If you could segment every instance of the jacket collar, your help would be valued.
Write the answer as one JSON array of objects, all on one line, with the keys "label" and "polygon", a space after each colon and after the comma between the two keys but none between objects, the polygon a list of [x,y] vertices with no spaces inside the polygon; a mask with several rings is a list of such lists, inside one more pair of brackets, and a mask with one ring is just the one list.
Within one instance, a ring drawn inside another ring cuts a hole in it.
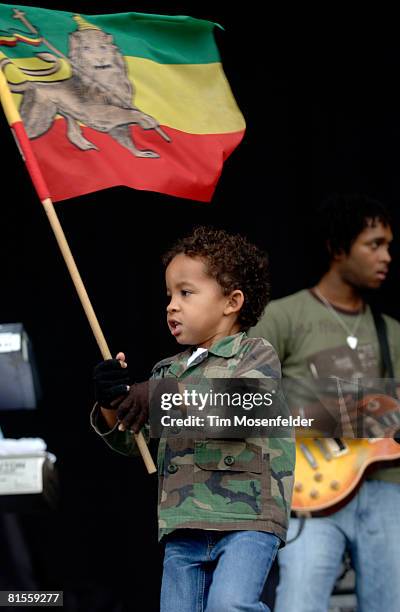
[{"label": "jacket collar", "polygon": [[153,372],[161,367],[169,366],[168,370],[168,374],[178,377],[182,375],[185,371],[197,366],[205,360],[209,354],[228,359],[236,355],[240,347],[243,340],[246,336],[246,332],[238,332],[240,333],[225,337],[219,340],[195,359],[188,367],[187,364],[188,359],[193,351],[193,346],[176,355],[165,359],[160,362],[153,368]]}]

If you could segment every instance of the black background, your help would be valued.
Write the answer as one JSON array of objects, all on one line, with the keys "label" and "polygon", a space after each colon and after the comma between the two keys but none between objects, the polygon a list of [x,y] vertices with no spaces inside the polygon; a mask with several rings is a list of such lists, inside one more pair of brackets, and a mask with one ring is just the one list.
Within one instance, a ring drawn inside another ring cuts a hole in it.
[{"label": "black background", "polygon": [[[214,2],[117,2],[102,3],[59,1],[39,4],[43,7],[85,13],[130,11],[190,15],[222,23],[226,31],[215,31],[225,71],[248,127],[244,141],[227,162],[211,205],[117,187],[57,204],[56,209],[112,353],[125,350],[132,373],[138,381],[146,377],[155,361],[179,350],[167,330],[164,313],[166,302],[160,256],[175,239],[199,224],[210,224],[244,234],[268,251],[271,263],[272,297],[279,297],[315,283],[322,269],[318,238],[313,229],[313,207],[330,192],[362,192],[385,201],[393,213],[395,234],[399,222],[400,96],[399,84],[400,38],[392,28],[393,14],[350,14],[336,5],[336,12],[276,10],[255,3],[224,5]],[[44,396],[37,412],[0,413],[0,424],[7,437],[41,436],[57,456],[61,487],[60,508],[53,514],[21,518],[34,562],[36,577],[41,588],[65,588],[69,610],[157,610],[160,568],[156,521],[156,478],[147,475],[141,462],[114,455],[90,429],[88,415],[92,399],[91,368],[101,357],[40,204],[4,119],[0,122],[2,191],[0,213],[0,247],[1,277],[0,323],[23,321],[34,345]],[[400,319],[396,291],[398,280],[398,237],[394,245],[392,270],[378,300],[384,311]],[[144,597],[141,607],[131,602]]]}]

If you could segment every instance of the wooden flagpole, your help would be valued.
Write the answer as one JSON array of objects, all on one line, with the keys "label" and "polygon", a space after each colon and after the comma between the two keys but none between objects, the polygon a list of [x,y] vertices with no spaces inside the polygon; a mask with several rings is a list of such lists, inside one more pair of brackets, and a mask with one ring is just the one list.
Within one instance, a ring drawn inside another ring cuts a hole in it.
[{"label": "wooden flagpole", "polygon": [[[12,96],[8,88],[7,81],[1,69],[0,71],[0,99],[6,116],[21,153],[45,211],[66,264],[84,310],[101,352],[104,359],[111,359],[111,354],[82,280],[57,215],[50,197],[38,164],[30,146],[30,142],[25,132],[21,119],[12,99]],[[133,434],[137,445],[149,474],[157,471],[142,432],[138,434]],[[17,130],[12,127],[14,123],[18,123],[18,131],[22,138],[16,135]]]},{"label": "wooden flagpole", "polygon": [[[91,328],[104,359],[110,359],[112,356],[105,339],[83,282],[78,270],[72,254],[52,202],[50,198],[46,198],[42,202],[45,211],[68,269]],[[144,434],[134,434],[135,440],[149,474],[156,472],[156,468],[153,461],[143,435]]]}]

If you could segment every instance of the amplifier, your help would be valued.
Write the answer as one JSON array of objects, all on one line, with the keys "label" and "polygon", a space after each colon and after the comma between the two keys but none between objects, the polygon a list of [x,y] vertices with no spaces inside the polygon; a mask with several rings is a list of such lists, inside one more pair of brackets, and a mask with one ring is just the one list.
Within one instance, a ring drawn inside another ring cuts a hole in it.
[{"label": "amplifier", "polygon": [[40,387],[31,344],[22,323],[0,324],[0,410],[35,409],[40,398]]}]

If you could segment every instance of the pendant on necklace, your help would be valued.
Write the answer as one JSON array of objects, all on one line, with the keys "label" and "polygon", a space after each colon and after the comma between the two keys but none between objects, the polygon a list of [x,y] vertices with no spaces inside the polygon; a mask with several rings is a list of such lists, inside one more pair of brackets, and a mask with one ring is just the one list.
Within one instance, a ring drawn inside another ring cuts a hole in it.
[{"label": "pendant on necklace", "polygon": [[348,335],[350,336],[347,336],[346,341],[349,347],[353,350],[355,350],[358,344],[358,338],[352,335]]}]

